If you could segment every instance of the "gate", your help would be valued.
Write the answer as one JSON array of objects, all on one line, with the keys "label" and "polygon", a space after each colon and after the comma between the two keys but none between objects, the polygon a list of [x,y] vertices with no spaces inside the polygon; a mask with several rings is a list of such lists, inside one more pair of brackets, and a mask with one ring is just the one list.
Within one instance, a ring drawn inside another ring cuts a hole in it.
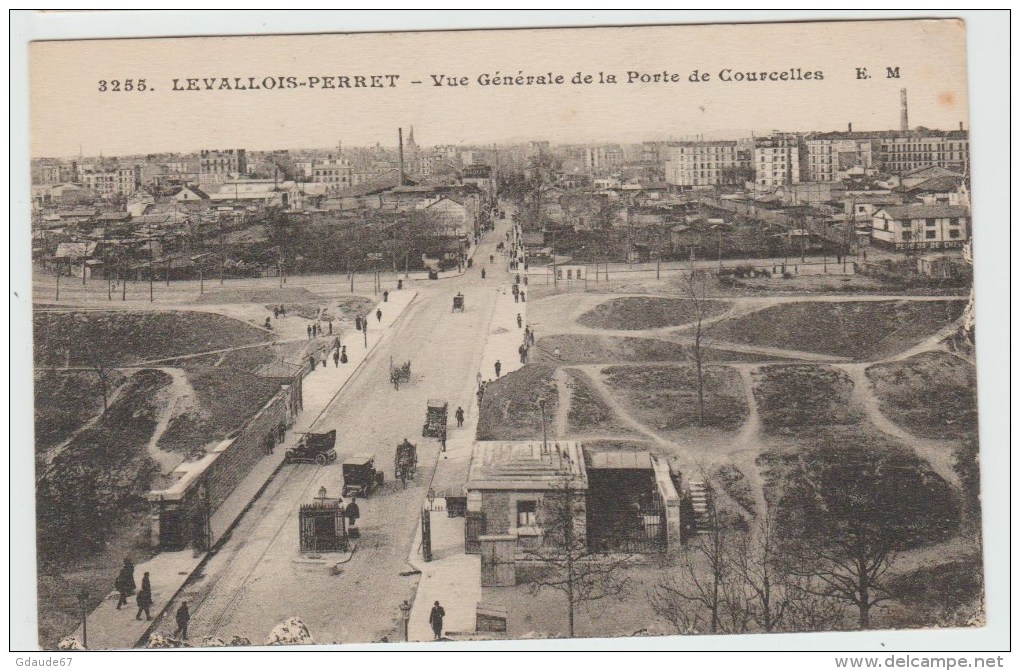
[{"label": "gate", "polygon": [[486,527],[485,516],[483,512],[477,511],[467,511],[465,525],[465,553],[477,554],[481,552],[481,548],[480,537],[485,535]]},{"label": "gate", "polygon": [[638,509],[617,509],[600,511],[590,515],[588,523],[588,533],[589,543],[593,551],[637,553],[657,553],[667,548],[666,510],[657,496],[654,501],[647,504]]},{"label": "gate", "polygon": [[347,537],[345,521],[342,508],[338,503],[324,503],[302,504],[299,513],[300,535],[300,553],[308,553],[339,552],[347,550]]},{"label": "gate", "polygon": [[426,563],[432,561],[431,530],[431,522],[430,518],[431,510],[427,508],[423,508],[421,512],[421,530],[422,534],[421,549],[423,559]]},{"label": "gate", "polygon": [[161,549],[165,551],[175,551],[183,549],[187,546],[188,538],[188,531],[184,512],[179,505],[164,503],[159,513],[159,544]]}]

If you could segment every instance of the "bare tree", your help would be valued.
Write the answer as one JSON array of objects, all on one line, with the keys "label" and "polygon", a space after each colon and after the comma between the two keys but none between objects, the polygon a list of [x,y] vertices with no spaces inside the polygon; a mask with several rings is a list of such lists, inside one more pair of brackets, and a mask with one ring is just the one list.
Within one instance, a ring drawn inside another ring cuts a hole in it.
[{"label": "bare tree", "polygon": [[871,609],[890,598],[886,582],[896,552],[946,537],[955,531],[959,520],[958,506],[947,483],[912,460],[910,455],[870,449],[866,444],[830,446],[802,460],[797,474],[778,503],[789,572],[808,581],[801,587],[804,592],[822,597],[840,599],[858,610],[858,625],[862,630],[871,626]]},{"label": "bare tree", "polygon": [[701,346],[703,323],[708,311],[707,290],[707,279],[702,271],[692,271],[685,281],[685,292],[694,309],[695,325],[694,341],[690,351],[690,357],[695,364],[696,382],[698,397],[698,424],[703,427],[705,420],[703,356]]},{"label": "bare tree", "polygon": [[717,507],[714,496],[708,498],[709,531],[695,538],[681,553],[678,572],[672,572],[657,583],[650,597],[653,609],[673,625],[679,633],[698,633],[704,624],[710,633],[736,633],[747,629],[746,609],[740,605],[741,598],[735,582],[737,577],[732,568],[733,522],[735,517]]},{"label": "bare tree", "polygon": [[591,549],[588,545],[585,530],[585,491],[575,477],[566,476],[556,488],[546,493],[542,503],[542,515],[539,520],[543,533],[541,545],[525,551],[526,558],[535,564],[536,571],[529,572],[525,579],[535,594],[545,588],[560,591],[566,598],[569,636],[575,637],[576,610],[608,597],[619,595],[625,590],[630,580],[624,571],[634,561],[631,555],[616,555]]}]

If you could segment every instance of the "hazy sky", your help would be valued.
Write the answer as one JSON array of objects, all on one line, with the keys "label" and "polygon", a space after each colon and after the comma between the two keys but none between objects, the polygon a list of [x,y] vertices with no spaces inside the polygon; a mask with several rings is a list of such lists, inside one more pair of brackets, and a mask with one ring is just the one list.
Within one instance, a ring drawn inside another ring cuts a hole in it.
[{"label": "hazy sky", "polygon": [[[899,89],[908,88],[910,125],[949,129],[967,122],[965,28],[961,21],[897,21],[569,29],[41,42],[30,46],[31,155],[35,156],[110,155],[233,147],[260,149],[396,143],[396,126],[414,126],[416,140],[423,145],[496,142],[535,139],[557,142],[633,141],[741,130],[843,130],[850,121],[856,130],[899,128]],[[563,75],[563,85],[480,86],[478,75]],[[797,73],[824,77],[791,81],[719,81],[720,71]],[[379,75],[383,88],[324,88],[328,77]],[[628,73],[679,75],[679,82],[627,83]],[[572,84],[571,78],[579,71],[597,81],[600,72],[617,76],[617,84]],[[113,92],[113,80],[145,79],[147,91]],[[433,86],[431,76],[468,77],[468,86]],[[222,90],[222,78],[248,86],[251,77],[263,90]],[[294,88],[266,89],[266,78],[294,77]],[[172,91],[188,87],[187,78],[207,79],[215,90]],[[710,76],[710,81],[690,82],[693,71]],[[899,67],[900,78],[886,78],[886,67]],[[857,67],[867,68],[869,79],[857,79]]]}]

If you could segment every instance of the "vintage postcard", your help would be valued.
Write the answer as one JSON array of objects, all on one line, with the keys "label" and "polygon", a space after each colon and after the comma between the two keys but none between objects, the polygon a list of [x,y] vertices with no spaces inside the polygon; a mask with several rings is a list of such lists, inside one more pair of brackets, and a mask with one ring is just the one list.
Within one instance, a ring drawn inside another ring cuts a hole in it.
[{"label": "vintage postcard", "polygon": [[942,19],[43,41],[29,45],[36,562],[39,648],[61,650],[683,636],[692,646],[703,635],[983,627],[986,621],[979,482],[972,232],[988,223],[972,218],[965,23]]}]

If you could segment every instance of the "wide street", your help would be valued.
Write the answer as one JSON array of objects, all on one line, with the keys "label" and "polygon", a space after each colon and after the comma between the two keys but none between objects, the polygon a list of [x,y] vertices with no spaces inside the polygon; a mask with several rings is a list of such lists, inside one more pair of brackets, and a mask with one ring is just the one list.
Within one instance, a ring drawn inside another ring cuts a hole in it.
[{"label": "wide street", "polygon": [[[498,286],[507,281],[505,263],[487,261],[507,226],[503,221],[496,231],[485,236],[475,256],[476,263],[462,277],[414,284],[419,295],[315,425],[315,430],[337,429],[337,462],[328,466],[285,465],[209,562],[177,600],[187,600],[193,614],[190,639],[213,635],[228,640],[236,634],[261,644],[273,627],[293,615],[304,620],[316,642],[370,642],[399,636],[400,602],[412,597],[418,579],[407,562],[421,508],[440,454],[438,441],[420,436],[428,398],[448,399],[452,426],[457,405],[475,413],[474,390]],[[330,497],[339,495],[342,484],[341,461],[354,454],[373,455],[387,482],[382,490],[359,502],[361,535],[354,554],[333,573],[339,555],[304,560],[299,553],[298,512],[301,503],[311,503],[323,485]],[[419,471],[405,489],[393,477],[394,447],[406,437],[418,445]],[[390,359],[397,363],[412,361],[412,381],[395,390],[389,382]],[[459,291],[465,295],[467,311],[451,313],[452,296]],[[480,268],[485,267],[489,278],[481,280]]]}]

